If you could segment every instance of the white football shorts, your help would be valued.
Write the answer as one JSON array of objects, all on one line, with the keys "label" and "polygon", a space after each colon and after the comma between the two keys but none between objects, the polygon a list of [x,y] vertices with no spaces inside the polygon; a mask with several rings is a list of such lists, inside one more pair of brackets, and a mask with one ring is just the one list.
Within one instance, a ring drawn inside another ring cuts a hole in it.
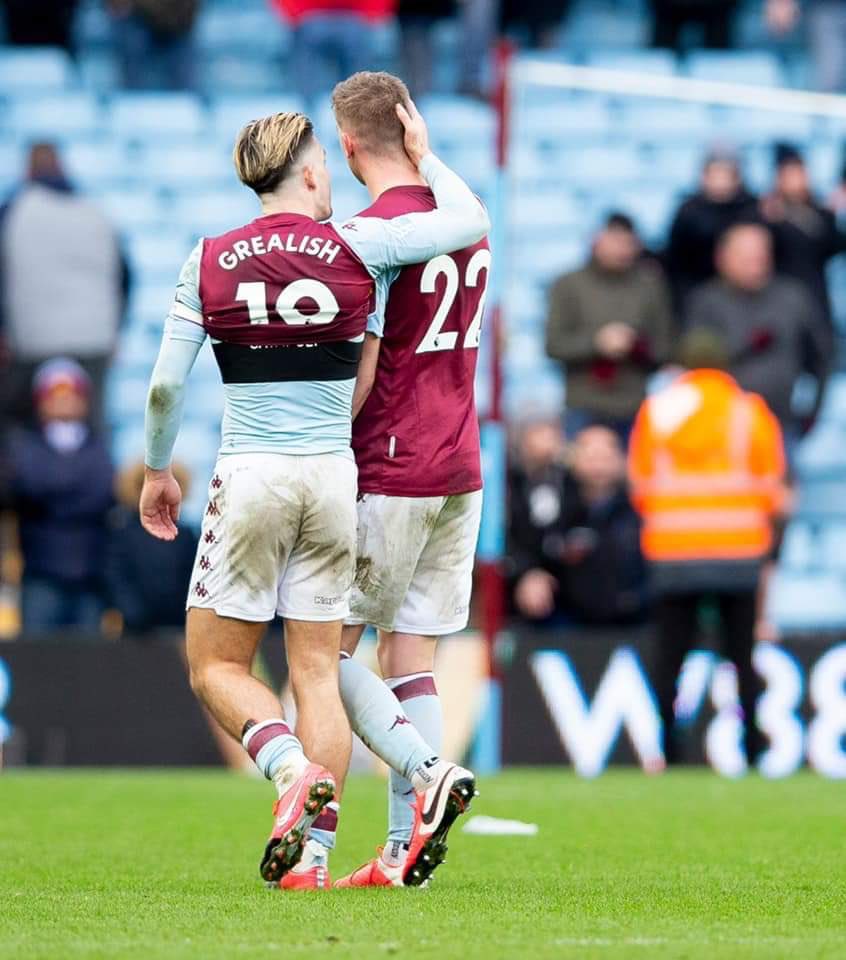
[{"label": "white football shorts", "polygon": [[209,486],[209,497],[186,606],[211,609],[221,616],[256,622],[271,621],[274,616],[307,621],[331,621],[345,618],[349,612],[349,593],[354,574],[356,535],[356,496],[357,470],[353,458],[335,454],[305,455],[248,453],[221,455]]},{"label": "white football shorts", "polygon": [[482,491],[441,497],[409,498],[372,494],[363,494],[358,503],[358,554],[348,624],[368,624],[385,631],[430,636],[441,636],[464,629],[468,623],[474,559],[481,517]]}]

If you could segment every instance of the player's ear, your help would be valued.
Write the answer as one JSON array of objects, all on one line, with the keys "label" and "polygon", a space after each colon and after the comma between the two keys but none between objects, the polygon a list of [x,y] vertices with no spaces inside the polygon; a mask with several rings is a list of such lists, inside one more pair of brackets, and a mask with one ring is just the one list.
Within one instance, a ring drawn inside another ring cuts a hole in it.
[{"label": "player's ear", "polygon": [[355,145],[353,140],[349,134],[339,130],[340,141],[345,158],[348,160],[354,155],[355,149]]},{"label": "player's ear", "polygon": [[309,165],[304,165],[302,169],[302,176],[305,187],[310,191],[314,191],[317,187],[317,181],[313,167]]}]

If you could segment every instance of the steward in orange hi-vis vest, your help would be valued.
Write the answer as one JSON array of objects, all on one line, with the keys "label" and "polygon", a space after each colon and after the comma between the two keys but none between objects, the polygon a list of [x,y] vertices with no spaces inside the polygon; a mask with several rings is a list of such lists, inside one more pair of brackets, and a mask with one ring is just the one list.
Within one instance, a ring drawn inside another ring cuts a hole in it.
[{"label": "steward in orange hi-vis vest", "polygon": [[[743,391],[729,375],[713,368],[690,370],[644,402],[635,421],[629,453],[629,471],[634,505],[643,518],[642,549],[656,574],[658,589],[743,587],[742,582],[752,583],[772,547],[774,517],[782,510],[785,497],[785,466],[782,436],[779,424],[761,397]],[[662,584],[661,567],[673,568],[674,585]]]}]

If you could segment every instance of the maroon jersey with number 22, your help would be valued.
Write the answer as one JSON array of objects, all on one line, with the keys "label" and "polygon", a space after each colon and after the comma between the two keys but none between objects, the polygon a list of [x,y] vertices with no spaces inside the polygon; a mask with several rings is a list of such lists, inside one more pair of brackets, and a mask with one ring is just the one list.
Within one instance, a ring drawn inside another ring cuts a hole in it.
[{"label": "maroon jersey with number 22", "polygon": [[[359,492],[394,496],[417,497],[444,496],[482,489],[479,431],[474,394],[474,380],[491,254],[487,238],[473,246],[400,270],[390,289],[377,371],[372,391],[353,425],[353,445],[359,472]],[[359,216],[390,219],[404,214],[432,210],[436,203],[428,187],[408,186],[389,189]]]}]

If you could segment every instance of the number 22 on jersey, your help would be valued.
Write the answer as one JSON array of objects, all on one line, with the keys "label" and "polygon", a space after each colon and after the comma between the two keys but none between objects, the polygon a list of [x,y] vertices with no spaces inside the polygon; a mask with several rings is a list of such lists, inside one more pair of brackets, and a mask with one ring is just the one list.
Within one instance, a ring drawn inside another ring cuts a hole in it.
[{"label": "number 22 on jersey", "polygon": [[[436,280],[442,273],[446,278],[444,293],[425,336],[416,350],[417,354],[455,349],[458,344],[459,332],[442,330],[459,291],[460,273],[457,262],[450,255],[440,255],[427,263],[421,277],[420,293],[425,294],[436,294]],[[478,348],[487,290],[487,281],[491,260],[490,249],[478,249],[467,263],[464,281],[466,287],[475,288],[481,284],[482,288],[477,310],[463,338],[462,347],[466,349]],[[484,270],[484,279],[480,281],[480,275]]]}]

